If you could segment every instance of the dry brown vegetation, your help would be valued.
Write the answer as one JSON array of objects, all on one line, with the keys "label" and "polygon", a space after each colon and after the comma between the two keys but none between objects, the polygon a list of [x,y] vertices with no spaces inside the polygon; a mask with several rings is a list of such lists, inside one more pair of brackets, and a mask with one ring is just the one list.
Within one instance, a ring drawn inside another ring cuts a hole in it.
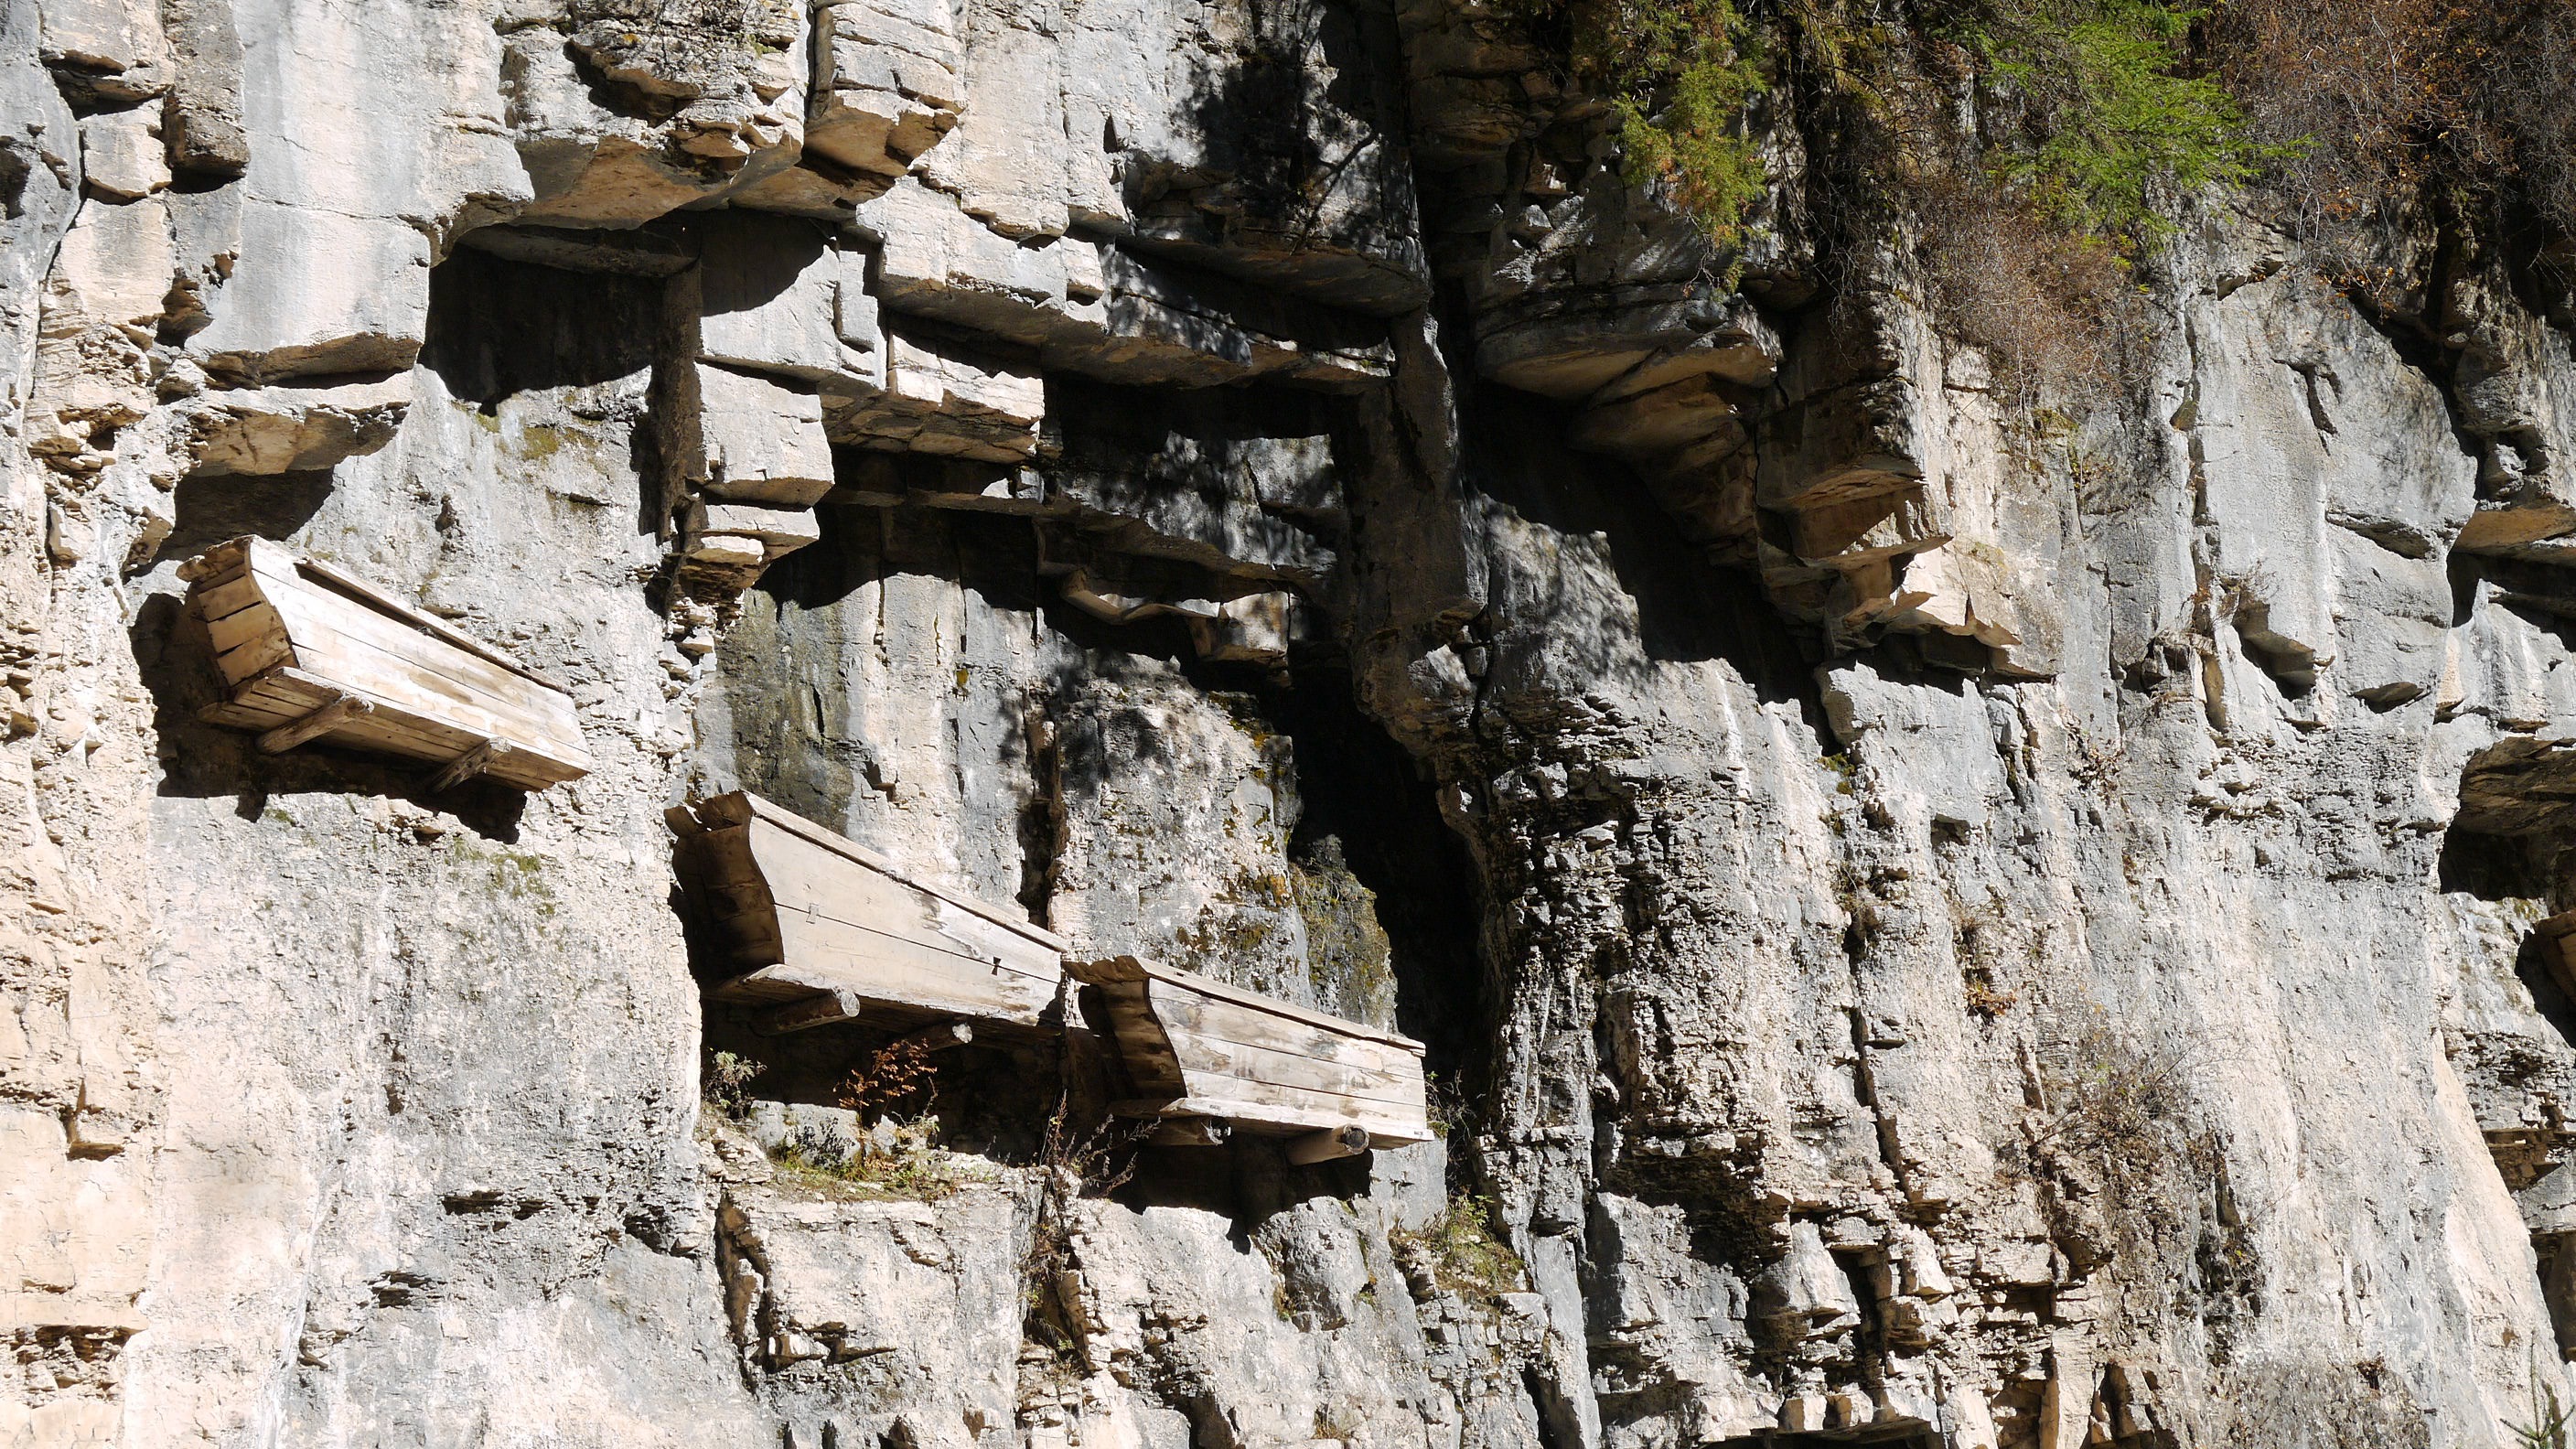
[{"label": "dry brown vegetation", "polygon": [[2207,28],[2209,52],[2231,89],[2242,98],[2254,133],[2283,151],[2261,196],[2307,241],[2335,246],[2353,281],[2380,282],[2402,232],[2429,206],[2445,206],[2485,221],[2528,219],[2563,234],[2576,229],[2576,1],[2334,0],[2235,0],[2214,10]]}]

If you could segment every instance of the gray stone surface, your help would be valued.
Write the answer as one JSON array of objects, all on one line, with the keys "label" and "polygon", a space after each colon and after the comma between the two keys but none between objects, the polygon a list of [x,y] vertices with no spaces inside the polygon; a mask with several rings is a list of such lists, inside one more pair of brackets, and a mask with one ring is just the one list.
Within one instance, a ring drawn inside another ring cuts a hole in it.
[{"label": "gray stone surface", "polygon": [[[2568,335],[2475,246],[2428,283],[2424,317],[2366,313],[2233,213],[2176,239],[2125,391],[2033,406],[1886,255],[1819,261],[1805,232],[1803,129],[1773,101],[1749,118],[1777,183],[1731,258],[1620,169],[1609,116],[1551,80],[1507,15],[1449,2],[899,4],[10,0],[0,10],[0,1314],[18,1373],[0,1392],[0,1444],[1622,1449],[1871,1442],[1998,1449],[2347,1442],[2502,1449],[2576,1329],[2576,986],[2552,943],[2576,788]],[[676,908],[664,808],[743,786],[1096,953],[1135,951],[1426,1039],[1443,1137],[1300,1169],[1269,1139],[1138,1149],[1105,1108],[1129,1093],[1076,993],[1063,1032],[951,1034],[911,1087],[880,1050],[925,1023],[878,1015],[780,1037],[701,993],[725,969]],[[245,532],[336,562],[563,682],[596,771],[533,797],[323,745],[272,756],[197,717],[213,688],[176,565]]]}]

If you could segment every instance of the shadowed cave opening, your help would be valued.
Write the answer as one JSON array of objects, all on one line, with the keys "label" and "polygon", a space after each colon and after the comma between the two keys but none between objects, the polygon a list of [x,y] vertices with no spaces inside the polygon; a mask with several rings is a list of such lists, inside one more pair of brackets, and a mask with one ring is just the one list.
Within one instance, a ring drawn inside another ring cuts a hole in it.
[{"label": "shadowed cave opening", "polygon": [[[2576,783],[2561,752],[2527,736],[2509,735],[2473,755],[2462,767],[2459,811],[2445,831],[2436,869],[2438,889],[2539,918],[2520,935],[2511,971],[2529,993],[2532,1007],[2562,1042],[2576,1043],[2576,985],[2565,914],[2552,914],[2569,901],[2570,799],[2576,799]],[[2576,1232],[2567,1228],[2565,1165],[2572,1144],[2563,1122],[2534,1127],[2488,1129],[2486,1135],[2498,1169],[2529,1225],[2539,1283],[2561,1358],[2576,1358]]]}]

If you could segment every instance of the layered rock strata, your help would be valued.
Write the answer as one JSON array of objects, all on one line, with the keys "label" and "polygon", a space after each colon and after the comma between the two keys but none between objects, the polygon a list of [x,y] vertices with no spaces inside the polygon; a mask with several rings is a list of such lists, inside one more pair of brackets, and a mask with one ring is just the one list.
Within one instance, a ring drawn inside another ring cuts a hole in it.
[{"label": "layered rock strata", "polygon": [[[1718,255],[1660,191],[1627,183],[1606,106],[1556,78],[1511,14],[1467,2],[661,0],[8,0],[0,17],[0,1319],[16,1353],[0,1444],[1197,1446],[2500,1445],[2565,1378],[2576,1299],[2568,878],[2575,351],[2563,279],[2475,236],[2431,237],[2400,307],[2357,307],[2280,238],[2212,198],[2156,267],[2133,379],[2113,396],[2034,398],[1926,304],[1908,256],[1832,254],[1805,198],[1824,128],[1781,98],[1750,118],[1776,181],[1738,254]],[[1260,1140],[1131,1151],[1105,1118],[1116,1069],[1085,1034],[978,1035],[897,1112],[850,1088],[891,1033],[866,1020],[773,1039],[700,1000],[709,964],[675,906],[664,809],[747,787],[1104,956],[1133,952],[1426,1040],[1446,1105],[1440,1142],[1303,1168]],[[344,565],[565,683],[594,771],[537,796],[326,748],[270,756],[197,716],[213,695],[181,622],[181,559],[245,533]]]}]

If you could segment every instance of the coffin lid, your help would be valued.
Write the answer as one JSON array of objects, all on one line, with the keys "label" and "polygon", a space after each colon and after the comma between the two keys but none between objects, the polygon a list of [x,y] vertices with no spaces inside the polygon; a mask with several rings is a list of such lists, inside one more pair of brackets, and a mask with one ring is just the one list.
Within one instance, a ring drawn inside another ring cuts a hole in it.
[{"label": "coffin lid", "polygon": [[[694,806],[698,829],[746,825],[755,817],[916,891],[946,902],[1015,933],[1059,957],[1070,948],[1065,939],[969,895],[928,881],[852,840],[744,789],[698,800]],[[679,817],[671,820],[674,829],[686,834]]]},{"label": "coffin lid", "polygon": [[1131,954],[1088,961],[1066,957],[1066,973],[1087,984],[1101,986],[1152,981],[1274,1015],[1335,1034],[1380,1042],[1421,1056],[1426,1050],[1424,1044],[1407,1036],[1285,1002]]},{"label": "coffin lid", "polygon": [[183,563],[177,571],[182,580],[194,583],[247,566],[258,572],[288,576],[298,575],[352,598],[419,631],[426,633],[557,693],[569,693],[566,687],[499,649],[325,561],[294,554],[273,541],[246,535],[213,547]]}]

